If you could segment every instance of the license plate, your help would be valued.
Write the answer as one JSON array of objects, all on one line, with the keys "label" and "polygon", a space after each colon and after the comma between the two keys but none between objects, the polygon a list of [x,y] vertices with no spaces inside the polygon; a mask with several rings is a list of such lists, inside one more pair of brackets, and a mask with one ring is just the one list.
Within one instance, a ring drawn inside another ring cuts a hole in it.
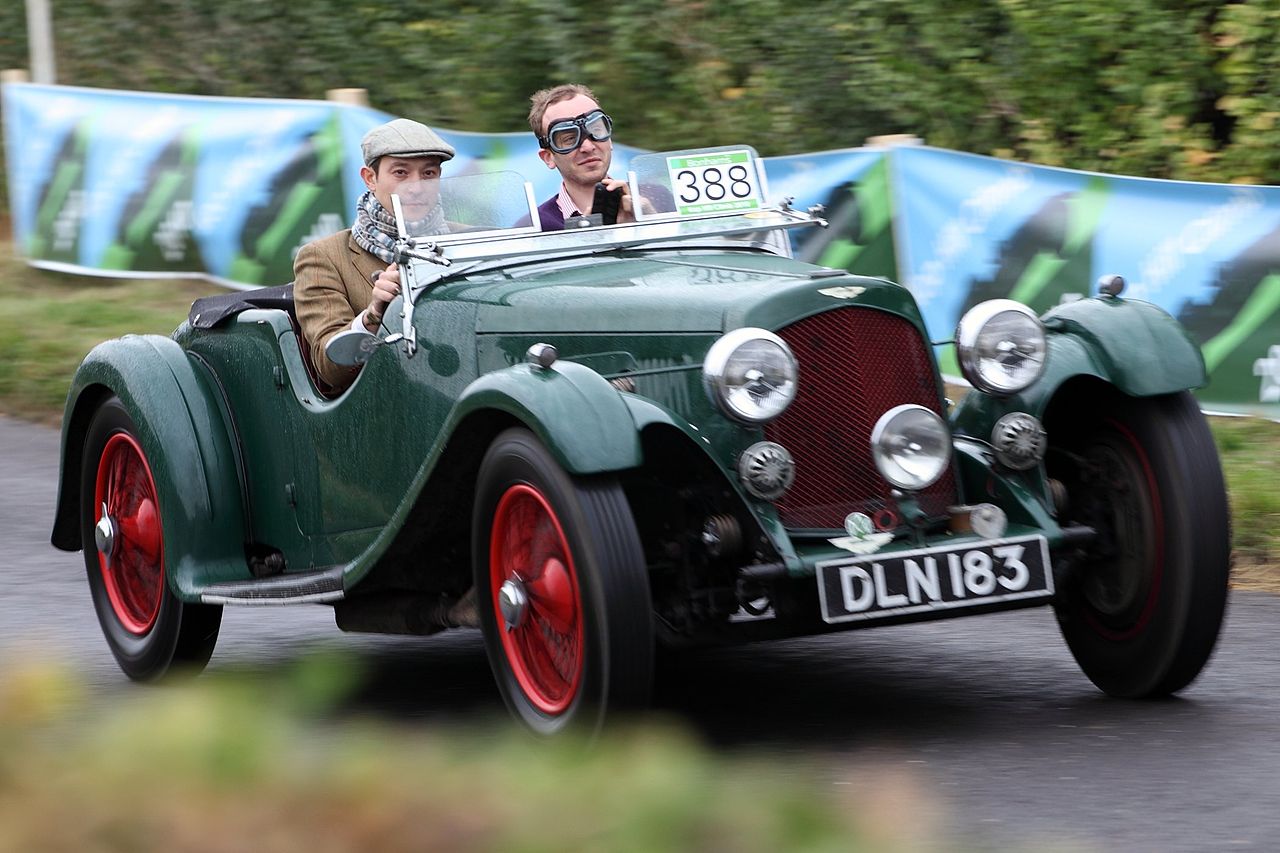
[{"label": "license plate", "polygon": [[944,546],[826,561],[816,565],[822,616],[827,623],[867,620],[945,609],[972,607],[993,602],[1050,597],[1054,591],[1046,538],[1034,535],[953,546]]}]

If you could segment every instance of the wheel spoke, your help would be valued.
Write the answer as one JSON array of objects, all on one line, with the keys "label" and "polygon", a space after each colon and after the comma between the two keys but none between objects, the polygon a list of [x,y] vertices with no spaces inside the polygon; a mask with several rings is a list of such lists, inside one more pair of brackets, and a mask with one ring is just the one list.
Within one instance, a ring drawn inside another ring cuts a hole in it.
[{"label": "wheel spoke", "polygon": [[538,614],[544,617],[555,632],[563,634],[572,630],[577,613],[573,583],[563,562],[555,558],[547,560],[535,577],[530,578],[527,584],[531,605]]},{"label": "wheel spoke", "polygon": [[529,516],[531,508],[523,502],[515,502],[511,507],[504,531],[505,536],[501,553],[503,579],[523,579],[529,574],[530,564],[530,530],[532,522]]},{"label": "wheel spoke", "polygon": [[160,552],[160,533],[158,517],[155,505],[151,499],[145,497],[138,501],[136,511],[128,515],[124,515],[118,519],[119,528],[124,538],[136,551],[142,559],[154,563]]},{"label": "wheel spoke", "polygon": [[104,499],[108,512],[112,517],[116,517],[120,511],[120,504],[122,500],[122,487],[125,474],[125,461],[123,452],[117,445],[115,450],[109,458],[106,482],[104,486]]},{"label": "wheel spoke", "polygon": [[540,624],[535,620],[528,620],[519,632],[523,661],[540,692],[553,699],[561,692],[563,685],[559,684],[553,664],[553,648],[549,646]]},{"label": "wheel spoke", "polygon": [[513,581],[521,585],[529,605],[518,625],[504,627],[502,638],[512,672],[526,696],[544,713],[561,713],[569,706],[578,688],[582,667],[581,638],[582,627],[577,585],[565,537],[545,499],[529,485],[516,485],[506,492],[496,510],[492,536],[491,567],[492,594],[497,608],[502,583]]}]

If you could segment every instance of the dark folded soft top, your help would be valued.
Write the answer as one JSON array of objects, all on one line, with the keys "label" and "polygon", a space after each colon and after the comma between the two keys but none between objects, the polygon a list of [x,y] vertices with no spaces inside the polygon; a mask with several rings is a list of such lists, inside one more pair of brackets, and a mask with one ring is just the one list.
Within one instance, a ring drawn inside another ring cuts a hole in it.
[{"label": "dark folded soft top", "polygon": [[262,288],[246,291],[237,291],[201,298],[194,301],[189,312],[189,321],[192,327],[202,329],[212,328],[243,311],[253,308],[281,309],[293,316],[293,283],[284,285]]}]

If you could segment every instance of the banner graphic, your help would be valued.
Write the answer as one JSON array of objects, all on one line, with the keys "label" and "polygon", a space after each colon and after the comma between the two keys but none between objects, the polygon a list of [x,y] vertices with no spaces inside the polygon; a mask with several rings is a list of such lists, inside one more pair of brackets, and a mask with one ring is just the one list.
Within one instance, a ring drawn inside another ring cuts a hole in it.
[{"label": "banner graphic", "polygon": [[[882,149],[865,147],[765,159],[766,200],[790,197],[799,210],[822,204],[831,227],[791,233],[797,258],[903,283],[915,293],[934,341],[949,341],[961,313],[983,299],[1008,296],[1041,312],[1063,301],[1091,296],[1100,275],[1118,273],[1128,281],[1125,297],[1152,301],[1178,318],[1203,350],[1211,382],[1197,393],[1205,408],[1280,417],[1280,187],[1199,184],[1099,175],[910,145]],[[375,110],[330,102],[176,96],[14,83],[0,93],[15,247],[33,265],[106,276],[202,276],[239,289],[289,282],[294,256],[306,242],[349,226],[361,193],[359,142],[367,130],[393,117]],[[540,202],[556,192],[560,179],[540,162],[531,133],[481,134],[437,129],[458,150],[447,175],[510,170],[528,177]],[[625,178],[630,159],[643,150],[616,143],[612,174]],[[958,375],[950,345],[939,349],[945,373]]]},{"label": "banner graphic", "polygon": [[[1110,176],[1019,163],[923,147],[893,148],[890,161],[902,278],[921,304],[933,339],[949,340],[962,313],[981,300],[1006,296],[1041,312],[1063,301],[1093,296],[1098,278],[1116,273],[1126,278],[1125,297],[1153,302],[1177,318],[1203,350],[1211,382],[1197,394],[1207,408],[1280,417],[1280,187],[1204,184]],[[945,373],[959,374],[949,346],[941,354]]]}]

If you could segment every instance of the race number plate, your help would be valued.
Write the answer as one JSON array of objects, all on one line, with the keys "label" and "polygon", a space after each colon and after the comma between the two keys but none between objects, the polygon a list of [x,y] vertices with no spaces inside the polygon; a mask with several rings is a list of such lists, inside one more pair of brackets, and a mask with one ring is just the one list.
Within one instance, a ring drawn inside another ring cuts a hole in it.
[{"label": "race number plate", "polygon": [[867,620],[945,609],[972,607],[993,602],[1050,597],[1054,591],[1046,538],[1034,535],[956,546],[945,546],[817,563],[817,581],[823,619],[828,623]]},{"label": "race number plate", "polygon": [[668,157],[667,165],[678,214],[682,216],[757,210],[762,207],[761,195],[756,173],[756,165],[750,151],[744,149]]}]

